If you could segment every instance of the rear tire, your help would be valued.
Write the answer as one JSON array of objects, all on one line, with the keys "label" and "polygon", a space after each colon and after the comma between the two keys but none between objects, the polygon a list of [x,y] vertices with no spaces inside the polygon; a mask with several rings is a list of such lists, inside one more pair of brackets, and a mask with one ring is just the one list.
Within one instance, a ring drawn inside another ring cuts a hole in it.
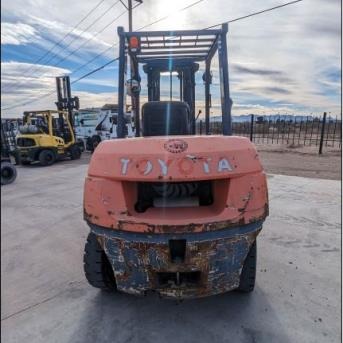
[{"label": "rear tire", "polygon": [[80,149],[80,150],[82,154],[85,150],[85,145],[84,141],[78,141],[77,144]]},{"label": "rear tire", "polygon": [[81,150],[79,146],[77,145],[73,145],[70,149],[70,156],[72,160],[79,159],[80,159],[81,155]]},{"label": "rear tire", "polygon": [[15,180],[17,176],[17,172],[15,166],[14,166],[9,162],[1,162],[1,185],[6,185],[11,183]]},{"label": "rear tire", "polygon": [[56,157],[53,151],[49,150],[42,150],[39,154],[39,160],[41,165],[44,166],[49,166],[53,164],[55,162],[56,158]]},{"label": "rear tire", "polygon": [[237,289],[238,291],[246,293],[252,292],[254,290],[256,275],[256,271],[257,251],[257,247],[256,240],[251,247],[247,256],[244,263],[240,278],[240,283],[238,288]]},{"label": "rear tire", "polygon": [[95,234],[89,233],[85,247],[84,254],[84,270],[86,278],[89,284],[96,288],[109,291],[114,291],[117,289],[116,284],[114,273],[111,265],[107,258],[105,253],[98,242]]}]

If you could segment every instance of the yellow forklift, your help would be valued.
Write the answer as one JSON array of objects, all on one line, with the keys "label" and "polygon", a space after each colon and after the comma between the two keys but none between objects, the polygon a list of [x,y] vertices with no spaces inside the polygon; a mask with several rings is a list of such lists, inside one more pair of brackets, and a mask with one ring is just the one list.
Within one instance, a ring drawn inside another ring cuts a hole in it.
[{"label": "yellow forklift", "polygon": [[16,141],[17,145],[17,151],[22,165],[29,164],[32,162],[39,161],[41,165],[46,166],[53,164],[57,160],[69,157],[72,159],[79,159],[81,155],[81,149],[76,143],[75,137],[72,125],[69,119],[68,112],[52,110],[47,110],[43,111],[38,111],[24,112],[24,125],[19,128],[20,133],[17,137]]},{"label": "yellow forklift", "polygon": [[69,76],[56,77],[57,95],[57,103],[56,101],[57,110],[33,111],[24,112],[23,125],[19,127],[19,134],[16,141],[17,145],[17,153],[22,164],[29,164],[32,162],[39,161],[41,165],[46,166],[51,165],[57,160],[69,157],[72,159],[79,159],[81,155],[81,149],[75,138],[73,109],[79,110],[79,101],[78,97],[72,97],[71,94],[70,80]]}]

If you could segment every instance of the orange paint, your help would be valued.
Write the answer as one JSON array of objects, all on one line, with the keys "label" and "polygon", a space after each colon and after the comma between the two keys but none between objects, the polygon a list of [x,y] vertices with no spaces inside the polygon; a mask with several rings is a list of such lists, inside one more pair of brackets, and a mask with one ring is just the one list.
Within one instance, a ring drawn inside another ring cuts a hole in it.
[{"label": "orange paint", "polygon": [[[88,175],[85,182],[84,207],[88,222],[107,228],[138,232],[151,232],[156,228],[155,232],[196,232],[221,229],[223,225],[231,226],[247,224],[251,222],[264,219],[268,214],[268,195],[266,177],[259,160],[254,145],[245,137],[223,136],[179,136],[174,138],[184,141],[187,148],[183,151],[175,153],[168,144],[170,137],[159,137],[118,139],[101,142],[93,154],[88,171]],[[149,208],[143,213],[135,212],[135,205],[137,198],[137,182],[170,182],[197,181],[212,180],[214,203],[208,206],[177,208]]]}]

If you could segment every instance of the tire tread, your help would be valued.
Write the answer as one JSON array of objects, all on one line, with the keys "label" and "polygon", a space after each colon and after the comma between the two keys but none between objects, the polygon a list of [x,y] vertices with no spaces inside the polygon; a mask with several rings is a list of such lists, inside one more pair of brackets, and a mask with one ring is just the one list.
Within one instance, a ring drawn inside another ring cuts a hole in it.
[{"label": "tire tread", "polygon": [[103,290],[108,290],[112,291],[116,290],[116,286],[114,274],[111,266],[108,260],[104,251],[100,247],[95,234],[89,233],[85,247],[83,259],[85,276],[89,284],[94,287],[99,288]]},{"label": "tire tread", "polygon": [[252,292],[254,289],[256,277],[256,272],[257,250],[257,245],[256,240],[252,245],[244,262],[240,278],[240,282],[239,287],[236,289],[241,292],[248,293]]}]

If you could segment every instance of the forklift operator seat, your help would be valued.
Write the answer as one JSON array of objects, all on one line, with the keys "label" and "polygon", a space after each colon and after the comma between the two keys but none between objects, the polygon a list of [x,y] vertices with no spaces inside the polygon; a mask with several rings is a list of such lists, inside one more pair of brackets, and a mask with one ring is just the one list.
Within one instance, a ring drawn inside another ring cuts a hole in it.
[{"label": "forklift operator seat", "polygon": [[189,106],[186,102],[176,101],[151,101],[146,103],[142,107],[142,130],[143,136],[153,136],[176,135],[191,135],[190,110]]}]

